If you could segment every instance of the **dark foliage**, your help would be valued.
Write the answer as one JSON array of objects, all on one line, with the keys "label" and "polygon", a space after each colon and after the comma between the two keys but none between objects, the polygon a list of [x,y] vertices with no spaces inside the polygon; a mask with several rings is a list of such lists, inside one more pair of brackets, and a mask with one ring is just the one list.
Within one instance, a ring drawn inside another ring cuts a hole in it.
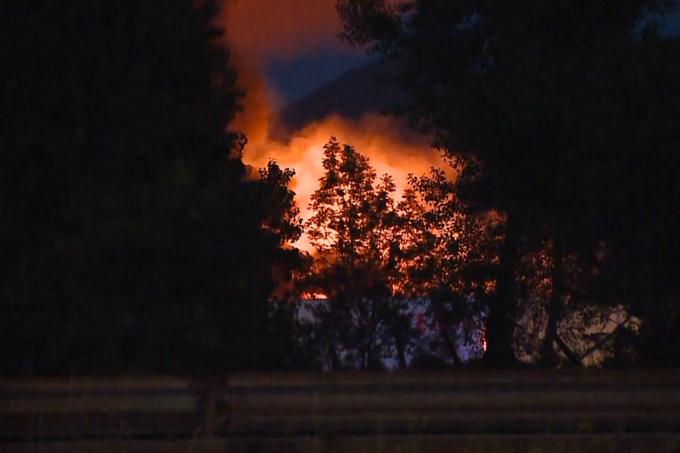
[{"label": "dark foliage", "polygon": [[288,185],[291,175],[272,164],[257,178],[245,179],[248,171],[239,157],[245,140],[224,130],[237,110],[241,93],[237,88],[228,53],[219,42],[221,31],[211,24],[217,9],[214,1],[67,0],[4,3],[1,8],[2,50],[2,118],[0,150],[0,211],[2,215],[0,246],[0,366],[3,373],[210,372],[258,367],[267,352],[267,302],[279,282],[289,279],[292,269],[301,263],[298,253],[283,246],[301,234]]},{"label": "dark foliage", "polygon": [[[680,90],[677,53],[680,45],[676,39],[659,36],[650,15],[664,12],[671,2],[644,0],[627,2],[603,1],[495,1],[421,0],[402,2],[398,7],[382,0],[339,0],[337,5],[345,26],[343,36],[351,43],[369,47],[397,65],[396,81],[410,98],[401,108],[418,129],[434,133],[437,145],[466,165],[457,184],[458,193],[471,207],[484,211],[497,211],[505,216],[505,230],[496,277],[496,289],[487,320],[489,347],[485,359],[491,366],[509,366],[515,361],[513,339],[518,311],[526,301],[517,287],[522,256],[548,246],[550,290],[545,308],[547,319],[542,361],[554,365],[558,352],[573,362],[580,362],[558,333],[567,313],[582,304],[620,306],[642,319],[642,343],[636,347],[642,361],[660,364],[677,364],[680,359],[677,336],[677,279],[673,278],[678,258],[678,189]],[[588,276],[577,288],[571,284],[568,263],[575,258]]]}]

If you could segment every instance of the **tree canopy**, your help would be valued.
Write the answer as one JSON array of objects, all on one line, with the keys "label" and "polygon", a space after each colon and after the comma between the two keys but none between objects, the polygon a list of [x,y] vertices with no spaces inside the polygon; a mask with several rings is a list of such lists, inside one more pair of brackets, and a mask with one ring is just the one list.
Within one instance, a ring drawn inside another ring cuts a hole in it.
[{"label": "tree canopy", "polygon": [[[578,257],[585,269],[595,266],[598,244],[605,244],[610,258],[605,266],[613,281],[632,283],[625,289],[608,287],[599,279],[598,293],[584,292],[599,303],[622,304],[638,314],[667,312],[671,297],[656,290],[675,286],[650,276],[670,270],[673,259],[655,247],[676,244],[673,215],[659,206],[677,205],[678,199],[667,169],[677,167],[678,134],[666,125],[677,122],[678,83],[669,79],[677,70],[677,40],[660,36],[650,15],[664,12],[670,3],[661,1],[603,2],[572,1],[548,2],[529,0],[518,2],[491,1],[417,0],[395,4],[379,0],[339,0],[338,9],[344,24],[344,39],[378,53],[396,64],[394,80],[409,98],[399,109],[418,129],[435,134],[435,144],[465,165],[457,184],[457,193],[474,209],[500,212],[505,218],[505,230],[496,282],[496,301],[490,305],[487,327],[489,338],[488,363],[501,367],[515,361],[512,341],[518,303],[517,272],[521,256],[548,240],[553,268],[545,353],[550,355],[561,341],[556,332],[565,303],[576,304],[575,293],[566,294],[564,262],[566,255]],[[646,355],[666,348],[670,338],[657,338],[658,332],[670,332],[670,327],[648,316],[645,331],[656,338],[648,344]],[[621,258],[635,254],[637,264]]]},{"label": "tree canopy", "polygon": [[0,334],[2,370],[13,373],[146,372],[210,372],[258,367],[266,353],[267,303],[275,289],[302,263],[299,253],[288,246],[301,232],[288,184],[292,174],[271,163],[259,177],[249,177],[240,156],[245,140],[225,129],[239,107],[242,91],[237,87],[235,73],[213,20],[218,9],[214,1],[171,0],[163,2],[70,0],[65,2],[22,2],[2,5],[1,24],[4,31],[3,111],[9,112],[1,127],[0,170],[2,226],[0,265]]}]

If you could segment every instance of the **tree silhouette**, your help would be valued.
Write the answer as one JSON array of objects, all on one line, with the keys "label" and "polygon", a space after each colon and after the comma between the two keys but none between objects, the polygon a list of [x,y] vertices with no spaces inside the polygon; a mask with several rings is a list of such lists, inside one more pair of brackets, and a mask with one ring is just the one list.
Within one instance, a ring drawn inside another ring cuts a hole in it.
[{"label": "tree silhouette", "polygon": [[324,146],[323,173],[319,187],[312,195],[310,207],[314,214],[307,223],[307,234],[316,251],[316,260],[309,285],[329,298],[320,315],[333,369],[343,366],[337,350],[341,348],[352,353],[348,365],[363,368],[378,367],[385,344],[392,337],[400,366],[405,367],[406,329],[394,291],[398,276],[395,261],[396,244],[393,232],[397,223],[392,195],[396,188],[390,177],[386,175],[377,183],[375,170],[370,166],[368,159],[348,145],[341,146],[334,137]]},{"label": "tree silhouette", "polygon": [[624,350],[631,347],[639,353],[641,361],[648,365],[680,365],[680,339],[678,328],[680,317],[677,301],[680,290],[675,277],[680,251],[677,234],[680,219],[677,208],[680,204],[677,170],[680,159],[680,135],[677,127],[680,110],[680,67],[678,60],[680,40],[659,37],[652,33],[641,36],[635,69],[628,79],[629,88],[621,98],[619,108],[622,113],[615,117],[614,145],[617,151],[615,157],[620,163],[607,168],[607,181],[616,186],[609,191],[604,203],[608,213],[604,225],[611,233],[608,238],[606,250],[608,265],[603,268],[604,281],[598,288],[601,294],[623,301],[632,314],[642,319],[642,335],[638,338],[629,338]]},{"label": "tree silhouette", "polygon": [[[509,366],[516,360],[512,346],[518,302],[517,273],[523,253],[535,251],[548,242],[552,266],[544,352],[546,363],[554,363],[555,345],[562,349],[557,327],[567,301],[565,266],[566,257],[576,256],[585,270],[591,267],[600,241],[617,250],[611,253],[647,259],[642,269],[635,269],[630,260],[624,267],[634,274],[627,277],[611,268],[614,281],[645,282],[622,297],[611,292],[598,303],[617,303],[625,298],[631,309],[644,298],[648,319],[662,316],[668,295],[656,294],[651,288],[665,286],[649,277],[664,264],[653,259],[655,246],[642,246],[627,225],[658,224],[665,233],[674,222],[657,217],[658,223],[644,220],[655,200],[678,201],[660,190],[646,190],[660,179],[669,182],[667,168],[674,168],[677,142],[667,125],[677,119],[677,82],[669,80],[674,70],[670,41],[660,38],[652,21],[641,20],[650,12],[663,12],[668,2],[640,0],[626,3],[569,1],[475,2],[442,0],[406,2],[397,7],[380,0],[339,0],[338,9],[345,25],[344,38],[358,45],[366,45],[397,64],[395,80],[410,98],[401,109],[418,129],[434,133],[437,145],[466,165],[457,182],[459,196],[475,209],[500,212],[505,218],[504,242],[500,250],[494,301],[489,305],[487,362],[494,366]],[[633,208],[623,206],[621,194],[642,201]],[[663,101],[658,90],[663,79],[672,90]],[[658,348],[669,339],[651,341]],[[668,326],[650,330],[669,332]],[[659,101],[659,109],[648,106]]]},{"label": "tree silhouette", "polygon": [[301,233],[288,185],[291,174],[271,164],[259,178],[249,178],[240,154],[246,141],[224,130],[237,110],[241,94],[226,50],[218,40],[222,32],[212,24],[217,10],[215,1],[170,0],[165,2],[69,0],[65,2],[23,2],[3,5],[0,23],[7,36],[2,45],[8,71],[2,71],[3,110],[9,113],[1,128],[0,169],[2,228],[0,251],[0,341],[2,370],[9,373],[204,372],[258,367],[266,344],[268,301],[275,287],[301,262],[296,251],[283,246]]},{"label": "tree silhouette", "polygon": [[[465,205],[456,196],[454,182],[440,169],[432,169],[429,175],[418,177],[410,176],[406,190],[398,206],[400,222],[397,234],[400,252],[398,261],[403,275],[401,292],[410,298],[426,300],[436,322],[446,356],[450,357],[457,366],[463,365],[458,352],[460,344],[459,326],[469,326],[482,318],[488,309],[489,289],[493,282],[490,272],[493,260],[497,258],[499,239],[497,230],[499,222],[491,216],[480,216],[468,213]],[[482,346],[480,338],[468,338],[466,342],[473,356],[480,353]],[[462,332],[468,336],[478,333],[466,327]]]},{"label": "tree silhouette", "polygon": [[[382,358],[395,358],[401,368],[429,360],[461,366],[461,332],[472,335],[474,320],[480,320],[487,308],[489,280],[487,269],[496,256],[498,243],[497,223],[486,217],[469,215],[455,196],[454,185],[441,170],[433,169],[430,175],[419,177],[411,176],[400,203],[394,201],[395,185],[387,174],[379,181],[368,159],[349,145],[342,146],[334,137],[324,146],[323,175],[310,204],[313,215],[306,224],[306,232],[316,250],[311,274],[306,283],[309,291],[324,294],[328,300],[316,304],[322,341],[328,350],[333,369],[343,366],[363,368],[380,366]],[[426,339],[413,326],[418,316],[431,318],[436,330],[436,340]],[[481,339],[470,339],[468,349],[482,348]]]}]

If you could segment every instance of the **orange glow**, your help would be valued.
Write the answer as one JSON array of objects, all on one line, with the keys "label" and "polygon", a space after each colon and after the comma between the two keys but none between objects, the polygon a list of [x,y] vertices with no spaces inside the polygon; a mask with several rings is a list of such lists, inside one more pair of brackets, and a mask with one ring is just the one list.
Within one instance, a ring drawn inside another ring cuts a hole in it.
[{"label": "orange glow", "polygon": [[[388,173],[393,176],[397,189],[398,198],[406,185],[406,180],[409,173],[420,175],[427,173],[432,166],[444,166],[438,151],[431,148],[424,137],[404,134],[405,126],[397,119],[376,115],[367,115],[357,121],[352,121],[333,116],[308,126],[298,133],[287,144],[270,140],[261,134],[252,136],[246,132],[249,137],[249,143],[245,151],[244,160],[254,167],[262,167],[270,158],[276,160],[281,166],[295,169],[294,188],[303,219],[307,219],[309,215],[308,206],[311,195],[318,187],[318,181],[323,172],[322,163],[323,147],[331,136],[335,136],[340,142],[350,144],[359,152],[369,157],[371,164],[376,170],[378,176]],[[295,245],[311,252],[311,246],[307,238],[303,237]]]},{"label": "orange glow", "polygon": [[267,140],[272,113],[276,108],[275,93],[271,92],[259,71],[248,60],[234,56],[234,62],[237,69],[238,77],[237,81],[238,87],[246,91],[244,99],[242,100],[243,108],[228,127],[229,130],[246,133],[249,143],[261,143]]},{"label": "orange glow", "polygon": [[328,300],[328,298],[325,294],[319,293],[302,293],[301,297],[300,295],[301,300],[306,301],[323,301]]},{"label": "orange glow", "polygon": [[336,36],[341,29],[341,25],[335,9],[335,2],[331,0],[222,0],[222,8],[219,22],[225,29],[227,39],[232,42],[237,53],[241,55],[246,54],[260,64],[267,58],[272,56],[285,57],[307,53],[322,49],[338,49],[344,45]]},{"label": "orange glow", "polygon": [[[246,133],[248,144],[244,152],[244,161],[256,169],[265,165],[271,157],[282,167],[293,168],[296,172],[294,188],[297,194],[296,200],[304,220],[309,217],[308,204],[322,174],[322,148],[333,135],[343,144],[350,144],[359,152],[368,156],[378,175],[391,173],[397,187],[397,198],[404,188],[408,174],[422,175],[428,172],[431,166],[449,167],[443,164],[438,151],[431,149],[427,138],[408,132],[408,128],[402,121],[373,114],[365,116],[358,120],[348,120],[333,116],[308,125],[284,143],[271,139],[268,134],[274,124],[278,106],[277,95],[268,87],[263,75],[264,62],[272,56],[289,57],[324,49],[338,50],[346,46],[336,37],[341,28],[334,1],[316,0],[222,0],[222,9],[218,25],[225,27],[225,38],[238,72],[238,85],[246,90],[242,111],[229,126],[230,130]],[[295,245],[307,251],[312,251],[308,240],[304,235]]]}]

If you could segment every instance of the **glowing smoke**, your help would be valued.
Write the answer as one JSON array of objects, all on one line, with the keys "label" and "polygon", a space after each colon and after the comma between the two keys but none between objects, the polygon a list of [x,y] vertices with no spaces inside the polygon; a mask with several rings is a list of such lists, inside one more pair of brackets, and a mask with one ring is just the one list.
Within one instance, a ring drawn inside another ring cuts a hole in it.
[{"label": "glowing smoke", "polygon": [[[239,83],[247,92],[244,102],[244,108],[229,128],[246,133],[248,144],[243,159],[255,168],[266,165],[268,159],[275,159],[281,166],[295,169],[296,177],[294,181],[298,204],[303,218],[308,219],[308,203],[322,173],[322,147],[333,135],[341,142],[349,144],[362,154],[367,155],[378,174],[388,173],[392,175],[399,191],[404,189],[407,174],[412,173],[417,175],[428,173],[430,166],[441,166],[442,162],[437,151],[431,149],[426,138],[403,132],[407,129],[401,121],[371,113],[354,122],[334,115],[311,123],[295,133],[286,144],[271,138],[269,133],[275,124],[278,96],[267,84],[263,75],[267,59],[274,57],[293,57],[320,50],[341,51],[344,45],[336,38],[340,25],[332,0],[229,0],[222,6],[221,25],[225,28],[227,43],[233,55],[239,74]],[[295,244],[305,249],[311,249],[305,237]]]},{"label": "glowing smoke", "polygon": [[337,38],[337,34],[340,29],[340,23],[336,13],[334,0],[223,0],[221,22],[225,27],[227,37],[239,55],[248,55],[251,64],[260,65],[269,57],[291,57],[320,50],[339,50],[344,46]]},{"label": "glowing smoke", "polygon": [[[395,119],[376,115],[366,115],[356,122],[333,116],[309,125],[297,134],[287,143],[279,143],[275,141],[254,142],[247,147],[246,161],[255,167],[263,166],[270,159],[276,160],[281,166],[294,168],[296,172],[294,189],[297,195],[297,201],[304,219],[309,217],[307,208],[311,194],[318,188],[318,181],[323,171],[322,163],[323,147],[333,135],[342,143],[351,144],[359,152],[369,157],[371,164],[379,175],[386,173],[392,175],[398,189],[398,197],[406,184],[407,174],[412,173],[418,175],[427,173],[432,166],[441,166],[441,159],[438,152],[430,148],[425,137],[409,137],[399,132],[403,125]],[[303,238],[297,245],[308,250],[310,249],[307,239]]]}]

